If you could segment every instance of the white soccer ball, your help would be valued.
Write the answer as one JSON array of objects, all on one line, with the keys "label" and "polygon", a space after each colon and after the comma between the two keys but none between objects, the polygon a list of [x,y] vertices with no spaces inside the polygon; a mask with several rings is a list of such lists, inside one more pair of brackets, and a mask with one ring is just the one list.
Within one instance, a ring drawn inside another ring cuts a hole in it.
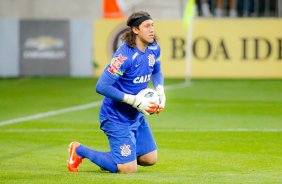
[{"label": "white soccer ball", "polygon": [[[142,90],[137,94],[140,95],[146,98],[149,98],[151,102],[153,102],[157,104],[158,105],[160,104],[160,100],[158,95],[156,91],[155,90],[150,88],[147,88]],[[151,114],[153,114],[152,112]]]}]

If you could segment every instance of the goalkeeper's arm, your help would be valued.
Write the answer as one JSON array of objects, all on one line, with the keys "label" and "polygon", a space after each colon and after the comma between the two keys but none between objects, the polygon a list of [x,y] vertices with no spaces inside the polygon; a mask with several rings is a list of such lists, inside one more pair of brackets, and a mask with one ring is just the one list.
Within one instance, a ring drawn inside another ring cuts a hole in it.
[{"label": "goalkeeper's arm", "polygon": [[109,98],[113,99],[117,101],[122,101],[124,97],[124,93],[117,89],[118,88],[113,87],[113,85],[116,81],[117,80],[113,79],[110,77],[105,73],[103,73],[100,77],[98,81],[97,80],[96,88],[96,92]]},{"label": "goalkeeper's arm", "polygon": [[113,85],[116,81],[104,73],[103,73],[99,79],[96,85],[96,92],[114,100],[124,102],[132,106],[138,110],[139,111],[146,115],[150,115],[148,114],[156,111],[158,107],[156,104],[152,103],[146,98],[142,96],[138,95],[125,94],[113,86]]}]

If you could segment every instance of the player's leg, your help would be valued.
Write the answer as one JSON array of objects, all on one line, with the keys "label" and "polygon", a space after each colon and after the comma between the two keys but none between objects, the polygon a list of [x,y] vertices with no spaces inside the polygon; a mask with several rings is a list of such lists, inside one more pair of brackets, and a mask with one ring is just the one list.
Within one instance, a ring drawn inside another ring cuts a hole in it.
[{"label": "player's leg", "polygon": [[117,164],[113,161],[112,157],[110,152],[105,152],[97,151],[93,149],[83,146],[85,145],[80,145],[77,149],[77,155],[83,158],[88,158],[89,160],[97,165],[103,169],[111,172],[114,173],[118,172]]},{"label": "player's leg", "polygon": [[137,161],[135,160],[127,163],[121,164],[116,165],[118,166],[118,172],[121,173],[126,174],[133,173],[137,172]]},{"label": "player's leg", "polygon": [[113,160],[117,165],[119,174],[120,173],[133,173],[137,172],[136,148],[136,139],[131,127],[130,126],[118,121],[113,122],[109,120],[104,120],[101,125],[101,128],[107,136],[108,138],[111,150],[111,155]]},{"label": "player's leg", "polygon": [[155,150],[153,151],[148,153],[140,156],[138,158],[138,165],[146,166],[150,166],[154,165],[157,161],[157,150]]},{"label": "player's leg", "polygon": [[[87,158],[94,163],[103,169],[115,173],[115,172],[126,173],[133,173],[137,171],[136,149],[135,142],[136,144],[135,137],[130,130],[130,128],[126,125],[120,124],[122,123],[112,122],[107,120],[101,123],[101,128],[105,133],[108,137],[111,149],[111,152],[102,152],[98,151],[88,148],[81,144],[76,142],[75,146],[70,149],[70,156],[68,160],[68,167],[71,172],[78,172],[78,166],[81,162],[83,158]],[[76,162],[72,164],[72,160],[79,160]]]},{"label": "player's leg", "polygon": [[78,166],[82,163],[82,159],[85,158],[87,158],[97,165],[104,169],[105,169],[111,172],[117,172],[118,170],[116,163],[113,160],[111,156],[110,152],[102,152],[98,151],[88,148],[81,144],[77,142],[72,142],[70,145],[69,150],[68,169],[71,172],[78,172]]},{"label": "player's leg", "polygon": [[145,118],[146,117],[142,117],[140,120],[140,124],[141,123],[137,130],[136,147],[137,153],[136,151],[137,157],[137,163],[140,165],[145,166],[149,166],[154,165],[157,161],[157,146],[154,139],[153,135],[148,123]]}]

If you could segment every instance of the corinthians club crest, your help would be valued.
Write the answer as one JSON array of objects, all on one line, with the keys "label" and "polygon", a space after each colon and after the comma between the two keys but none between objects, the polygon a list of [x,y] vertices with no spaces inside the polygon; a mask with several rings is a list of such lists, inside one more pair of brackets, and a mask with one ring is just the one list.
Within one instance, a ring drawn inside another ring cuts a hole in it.
[{"label": "corinthians club crest", "polygon": [[153,54],[149,54],[148,59],[148,65],[151,67],[153,67],[155,63],[155,58]]},{"label": "corinthians club crest", "polygon": [[130,155],[131,155],[130,145],[125,145],[125,144],[121,146],[120,147],[121,151],[121,155],[126,157]]}]

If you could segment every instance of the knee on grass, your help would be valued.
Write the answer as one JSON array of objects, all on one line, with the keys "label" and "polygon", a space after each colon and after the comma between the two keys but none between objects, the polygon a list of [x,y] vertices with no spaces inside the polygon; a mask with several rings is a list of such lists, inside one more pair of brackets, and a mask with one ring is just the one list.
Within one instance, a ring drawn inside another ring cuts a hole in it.
[{"label": "knee on grass", "polygon": [[118,164],[118,172],[123,174],[136,173],[137,171],[137,164],[136,162],[134,163]]}]

